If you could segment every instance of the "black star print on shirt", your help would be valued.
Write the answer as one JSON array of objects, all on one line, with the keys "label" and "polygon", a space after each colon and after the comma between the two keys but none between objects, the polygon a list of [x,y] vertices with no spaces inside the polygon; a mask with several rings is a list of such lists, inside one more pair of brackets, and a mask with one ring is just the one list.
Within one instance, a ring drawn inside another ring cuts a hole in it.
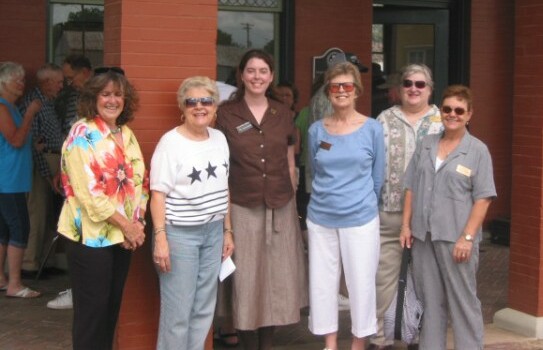
[{"label": "black star print on shirt", "polygon": [[229,171],[228,164],[226,161],[222,164],[225,168],[227,176],[228,174],[228,169]]},{"label": "black star print on shirt", "polygon": [[204,170],[206,170],[208,174],[208,179],[212,176],[214,176],[216,179],[217,177],[215,173],[215,168],[216,170],[217,166],[212,166],[209,161],[208,163],[208,167]]},{"label": "black star print on shirt", "polygon": [[201,182],[200,175],[201,171],[197,171],[193,166],[193,170],[192,173],[188,175],[192,180],[191,179],[191,184],[192,184],[197,180]]}]

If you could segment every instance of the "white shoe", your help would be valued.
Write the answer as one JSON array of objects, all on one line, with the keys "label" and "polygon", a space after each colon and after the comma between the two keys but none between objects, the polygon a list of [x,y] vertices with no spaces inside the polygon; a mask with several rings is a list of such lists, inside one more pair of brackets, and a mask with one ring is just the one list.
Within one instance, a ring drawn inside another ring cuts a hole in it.
[{"label": "white shoe", "polygon": [[56,298],[52,300],[47,303],[47,307],[51,309],[71,309],[73,308],[72,297],[72,291],[71,289],[67,289],[67,290],[60,292]]},{"label": "white shoe", "polygon": [[350,303],[349,298],[341,294],[339,294],[338,297],[338,310],[340,311],[349,310],[350,308]]}]

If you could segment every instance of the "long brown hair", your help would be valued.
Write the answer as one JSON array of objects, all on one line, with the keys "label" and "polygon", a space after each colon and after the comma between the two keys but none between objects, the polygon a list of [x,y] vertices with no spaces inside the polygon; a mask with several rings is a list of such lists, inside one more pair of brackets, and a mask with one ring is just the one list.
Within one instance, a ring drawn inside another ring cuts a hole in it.
[{"label": "long brown hair", "polygon": [[[268,66],[271,72],[274,73],[274,62],[272,56],[266,52],[260,49],[251,49],[244,54],[241,59],[237,69],[236,76],[237,90],[234,94],[232,101],[239,102],[244,98],[245,94],[245,87],[241,79],[244,70],[249,60],[253,58],[257,58],[263,60]],[[270,83],[266,91],[266,96],[278,101],[280,100],[275,96],[273,90],[273,84]]]}]

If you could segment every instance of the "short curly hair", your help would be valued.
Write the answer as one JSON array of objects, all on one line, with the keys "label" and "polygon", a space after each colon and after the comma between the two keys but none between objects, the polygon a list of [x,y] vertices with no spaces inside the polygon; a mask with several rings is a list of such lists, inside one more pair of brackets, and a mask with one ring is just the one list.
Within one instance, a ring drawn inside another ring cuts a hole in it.
[{"label": "short curly hair", "polygon": [[78,105],[78,115],[83,118],[92,119],[98,116],[97,103],[97,98],[101,91],[111,82],[122,91],[124,99],[124,108],[120,115],[116,121],[116,125],[120,126],[126,124],[134,119],[134,114],[138,107],[139,99],[138,95],[135,89],[125,76],[112,70],[107,71],[107,72],[95,75],[86,82],[81,92]]},{"label": "short curly hair", "polygon": [[185,79],[180,86],[177,92],[177,99],[178,105],[181,110],[185,109],[184,101],[186,97],[188,91],[194,88],[202,88],[206,90],[213,98],[216,106],[220,102],[218,89],[215,81],[205,76],[193,76]]},{"label": "short curly hair", "polygon": [[10,83],[13,79],[24,78],[25,74],[24,68],[21,64],[14,62],[8,61],[0,62],[0,93],[2,93],[4,89],[4,85]]}]

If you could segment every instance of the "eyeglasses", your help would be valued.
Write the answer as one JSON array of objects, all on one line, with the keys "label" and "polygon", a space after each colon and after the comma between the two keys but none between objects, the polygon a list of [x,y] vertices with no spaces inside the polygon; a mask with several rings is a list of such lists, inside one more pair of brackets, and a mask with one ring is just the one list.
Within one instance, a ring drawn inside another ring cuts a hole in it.
[{"label": "eyeglasses", "polygon": [[207,107],[212,106],[215,102],[213,97],[203,97],[201,98],[188,98],[184,100],[184,103],[187,108],[191,108],[196,107],[199,102],[202,106]]},{"label": "eyeglasses", "polygon": [[94,70],[94,74],[97,75],[104,74],[110,71],[119,74],[123,76],[125,76],[125,73],[123,69],[119,67],[113,66],[109,67],[99,67],[95,69]]},{"label": "eyeglasses", "polygon": [[355,87],[353,82],[342,82],[340,83],[329,83],[328,86],[328,91],[331,93],[339,93],[341,86],[345,92],[351,92],[354,90],[354,86]]},{"label": "eyeglasses", "polygon": [[459,107],[453,108],[449,106],[442,106],[441,111],[446,114],[450,114],[453,110],[454,111],[456,115],[462,115],[467,111],[463,108]]},{"label": "eyeglasses", "polygon": [[424,81],[415,81],[407,79],[405,80],[403,80],[402,85],[404,88],[409,88],[415,85],[415,87],[419,89],[423,89],[426,87],[427,83]]}]

